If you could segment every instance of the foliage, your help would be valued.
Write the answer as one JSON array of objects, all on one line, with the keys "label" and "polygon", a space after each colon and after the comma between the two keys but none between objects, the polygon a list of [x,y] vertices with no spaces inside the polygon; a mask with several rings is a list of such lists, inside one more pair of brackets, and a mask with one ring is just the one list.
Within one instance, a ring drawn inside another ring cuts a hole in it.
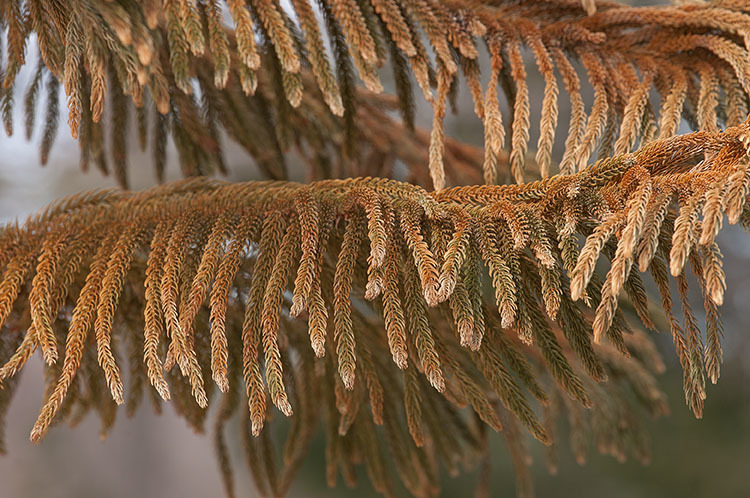
[{"label": "foliage", "polygon": [[[292,12],[269,0],[126,2],[79,0],[70,3],[8,0],[1,7],[9,46],[1,100],[7,132],[11,132],[15,77],[25,62],[26,39],[34,32],[41,58],[25,98],[27,135],[32,134],[40,86],[48,90],[42,159],[47,157],[56,131],[59,84],[66,90],[69,128],[80,144],[83,167],[92,158],[105,171],[104,121],[107,93],[112,167],[121,185],[126,185],[127,128],[134,107],[141,147],[151,139],[158,179],[162,180],[169,133],[187,179],[139,192],[97,190],[62,200],[19,225],[9,225],[0,231],[1,414],[8,408],[18,373],[37,349],[45,360],[45,401],[30,438],[38,443],[56,420],[75,421],[94,409],[106,434],[121,403],[132,414],[145,396],[159,409],[161,400],[173,400],[179,413],[196,429],[203,429],[210,402],[220,405],[215,421],[215,442],[228,494],[233,494],[232,473],[223,428],[238,412],[250,469],[262,494],[284,495],[319,425],[326,429],[327,482],[355,482],[355,465],[363,463],[376,489],[389,496],[397,491],[393,476],[413,495],[434,496],[441,467],[457,473],[460,462],[488,459],[487,426],[504,435],[516,467],[520,495],[531,492],[522,427],[544,444],[553,444],[560,419],[568,419],[575,458],[583,462],[590,436],[602,453],[648,459],[647,437],[640,428],[639,414],[663,415],[668,408],[654,376],[665,367],[646,333],[630,324],[634,318],[654,330],[653,310],[664,312],[683,371],[686,403],[701,417],[707,376],[714,383],[720,374],[724,275],[716,238],[726,213],[730,223],[748,224],[750,124],[747,120],[750,20],[741,1],[639,8],[576,1],[352,0],[291,1]],[[443,119],[460,80],[466,83],[484,127],[485,152],[446,138]],[[251,153],[266,181],[229,184],[200,176],[225,169],[220,141],[224,132]],[[528,50],[544,82],[536,157],[540,180],[524,184],[530,133],[530,93],[522,50]],[[555,68],[570,99],[571,113],[558,175],[551,173],[560,91]],[[269,402],[290,419],[280,460],[264,425],[274,417]],[[431,132],[415,127],[412,77],[434,110]],[[707,324],[704,336],[689,303],[687,265],[702,292]],[[288,182],[287,157],[293,148],[307,163],[309,184]],[[382,96],[378,70],[390,57],[398,96]],[[397,161],[407,165],[410,184],[389,179]],[[660,296],[654,305],[640,276],[649,273]],[[502,88],[513,115],[503,123],[497,87]],[[502,165],[518,184],[496,185]],[[701,131],[675,136],[682,118]],[[585,112],[583,85],[593,87],[593,105]],[[231,14],[232,26],[223,23],[222,8]],[[598,146],[600,160],[586,167]],[[122,384],[127,361],[128,393]],[[355,69],[367,90],[357,87]]]},{"label": "foliage", "polygon": [[[702,132],[652,143],[636,153],[606,160],[575,174],[517,186],[460,187],[431,194],[418,187],[382,179],[328,180],[305,185],[283,182],[219,183],[198,178],[140,193],[97,192],[66,199],[17,228],[3,232],[2,318],[12,317],[18,346],[0,373],[3,380],[14,375],[38,347],[50,370],[47,400],[30,437],[39,441],[60,409],[74,415],[76,404],[111,417],[112,403],[123,404],[124,391],[114,345],[128,343],[132,382],[141,384],[147,378],[165,401],[173,395],[190,422],[201,425],[209,399],[202,375],[209,370],[224,398],[219,427],[247,396],[252,433],[258,436],[266,420],[266,397],[286,416],[293,415],[287,384],[298,409],[286,459],[287,465],[309,440],[319,418],[314,399],[330,399],[327,429],[344,437],[353,428],[351,448],[331,433],[332,466],[349,451],[361,452],[370,467],[381,452],[371,424],[386,425],[395,459],[404,458],[401,477],[414,494],[427,493],[434,478],[407,470],[428,455],[416,452],[426,438],[446,452],[445,465],[460,446],[445,440],[448,434],[477,438],[456,415],[430,420],[437,405],[450,412],[468,404],[482,421],[498,431],[503,425],[499,407],[510,412],[538,439],[549,444],[550,435],[529,405],[529,396],[548,406],[555,399],[601,409],[613,394],[596,386],[607,378],[631,391],[652,414],[665,412],[664,399],[647,368],[660,368],[649,343],[641,334],[629,335],[616,298],[624,288],[643,323],[651,324],[642,282],[630,269],[636,260],[641,271],[650,271],[658,285],[685,376],[686,399],[698,416],[705,396],[704,371],[714,382],[719,376],[721,328],[716,307],[723,301],[724,277],[714,237],[725,211],[732,223],[742,219],[749,181],[747,156],[750,137],[747,124],[718,134]],[[631,416],[627,403],[611,412],[592,410],[592,425],[602,428],[607,450],[619,456],[636,432],[617,425]],[[708,323],[705,349],[687,300],[684,267],[689,260],[704,292]],[[684,318],[682,327],[673,314],[666,266],[677,280]],[[601,252],[612,260],[605,282],[590,278]],[[405,446],[396,400],[402,398],[413,446]],[[185,378],[170,389],[162,372],[176,365]],[[574,301],[581,298],[596,309],[592,322]],[[360,403],[369,399],[373,419],[357,417]],[[369,469],[377,487],[385,492],[383,469]],[[94,349],[106,383],[96,370],[74,384],[92,366]],[[484,294],[483,280],[492,282],[494,299]],[[71,289],[81,289],[74,305],[67,299]],[[61,366],[57,344],[65,342],[65,355]],[[577,233],[589,235],[579,252]],[[307,317],[307,331],[291,320]]]},{"label": "foliage", "polygon": [[[443,162],[445,102],[455,96],[460,72],[474,100],[474,111],[484,124],[485,152],[483,172],[486,183],[497,183],[499,158],[506,136],[497,88],[502,87],[513,115],[508,117],[511,172],[517,182],[523,182],[530,131],[530,96],[522,48],[528,48],[545,83],[536,159],[542,177],[549,176],[561,89],[569,95],[571,113],[560,170],[566,174],[585,167],[599,143],[600,156],[628,153],[638,143],[675,134],[682,116],[699,129],[717,131],[718,116],[728,125],[738,125],[746,115],[750,77],[747,62],[750,39],[745,3],[725,1],[679,6],[634,8],[603,2],[594,15],[586,16],[593,2],[550,0],[541,1],[323,0],[316,7],[308,0],[293,0],[293,11],[284,11],[276,1],[150,0],[138,4],[93,0],[75,0],[68,9],[60,0],[6,0],[2,14],[8,40],[8,63],[3,76],[2,108],[6,131],[12,133],[13,82],[27,57],[25,40],[34,32],[41,57],[25,97],[27,135],[34,126],[35,106],[43,84],[49,93],[41,155],[44,163],[55,135],[59,112],[56,94],[61,83],[66,91],[70,131],[79,141],[84,169],[92,156],[101,170],[108,171],[102,117],[110,106],[112,167],[120,184],[126,185],[126,129],[134,106],[141,147],[151,141],[158,178],[162,178],[166,139],[170,131],[186,176],[223,170],[219,130],[223,129],[256,159],[269,179],[286,179],[283,152],[294,144],[306,146],[323,179],[332,169],[317,151],[344,130],[348,154],[357,154],[356,142],[373,136],[361,118],[355,72],[371,92],[383,90],[377,70],[390,58],[405,127],[413,127],[414,107],[411,76],[435,111],[428,158],[433,185],[439,191],[445,183]],[[594,89],[594,103],[587,114],[582,93],[586,80]],[[484,90],[480,77],[483,58],[488,58],[489,79]],[[222,23],[221,8],[227,7],[234,30]],[[662,96],[658,106],[648,98],[652,87]],[[434,61],[428,56],[425,40],[435,51]],[[581,80],[576,64],[583,65],[585,80]],[[563,84],[559,89],[555,67]],[[334,50],[329,56],[326,41]]]}]

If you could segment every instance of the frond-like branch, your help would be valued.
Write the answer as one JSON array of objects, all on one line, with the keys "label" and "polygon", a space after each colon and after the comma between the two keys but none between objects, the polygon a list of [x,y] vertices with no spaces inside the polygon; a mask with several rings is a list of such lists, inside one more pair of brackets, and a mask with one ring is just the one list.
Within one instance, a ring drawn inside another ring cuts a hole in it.
[{"label": "frond-like branch", "polygon": [[[94,192],[65,199],[19,226],[8,226],[0,235],[0,315],[6,359],[0,377],[7,385],[35,351],[40,349],[50,374],[43,407],[30,439],[40,441],[56,416],[75,417],[81,409],[98,409],[107,430],[116,406],[126,401],[119,358],[128,357],[132,387],[149,382],[164,399],[174,398],[179,411],[196,427],[202,427],[208,403],[221,398],[217,442],[225,466],[222,427],[243,400],[247,424],[259,438],[246,441],[250,457],[268,447],[261,430],[268,416],[268,401],[292,419],[280,474],[258,472],[261,490],[281,494],[321,419],[328,434],[329,482],[340,472],[349,481],[355,462],[364,462],[377,489],[388,494],[391,484],[382,459],[390,451],[403,484],[415,495],[430,495],[435,484],[433,459],[453,471],[462,452],[482,451],[483,425],[505,430],[511,452],[518,457],[517,423],[548,444],[554,428],[541,422],[534,399],[554,421],[567,411],[577,438],[589,418],[600,449],[623,458],[627,447],[646,457],[629,391],[653,415],[667,408],[650,372],[663,368],[646,336],[630,329],[617,303],[623,289],[643,325],[652,328],[644,286],[633,265],[655,279],[684,372],[687,402],[699,417],[705,395],[705,377],[719,378],[721,327],[716,309],[723,300],[724,277],[715,237],[725,213],[731,223],[748,223],[750,123],[720,132],[699,132],[650,143],[637,151],[598,162],[580,172],[516,186],[459,187],[431,193],[413,185],[372,177],[303,184],[273,181],[230,184],[195,178],[140,192]],[[704,339],[687,300],[686,265],[691,267],[703,292],[708,321]],[[683,319],[680,324],[674,312],[669,273],[676,279]],[[592,270],[603,253],[612,263],[603,282]],[[481,423],[457,414],[468,405]],[[223,395],[219,396],[203,379],[210,375]],[[383,425],[385,440],[374,436]]]},{"label": "frond-like branch", "polygon": [[[121,183],[125,183],[123,133],[129,124],[128,98],[134,103],[141,137],[146,137],[146,122],[153,119],[157,170],[163,167],[164,141],[170,128],[186,175],[222,170],[219,127],[248,149],[270,179],[285,179],[283,162],[278,156],[299,134],[308,135],[318,128],[322,109],[317,108],[312,121],[305,95],[315,88],[314,99],[342,120],[351,147],[358,122],[356,73],[370,92],[382,92],[378,71],[390,58],[405,125],[413,124],[412,78],[435,110],[429,159],[435,190],[443,189],[445,136],[443,121],[447,103],[462,78],[472,95],[476,114],[485,126],[484,178],[490,183],[498,183],[498,155],[508,137],[510,169],[517,183],[523,182],[532,119],[527,77],[532,67],[543,76],[544,88],[539,122],[536,160],[542,177],[549,176],[561,90],[569,95],[571,110],[560,171],[567,174],[585,167],[598,146],[601,157],[624,154],[655,138],[666,138],[676,133],[682,117],[706,132],[741,123],[747,111],[750,80],[747,64],[750,41],[750,14],[740,1],[657,7],[635,7],[568,0],[474,2],[470,0],[320,0],[316,7],[308,0],[293,0],[288,11],[276,0],[194,2],[175,0],[121,3],[99,0],[79,0],[66,7],[61,1],[10,0],[0,14],[8,38],[8,62],[4,72],[0,104],[7,132],[12,131],[13,88],[17,73],[27,60],[26,41],[34,32],[41,60],[27,92],[27,124],[33,124],[35,96],[46,78],[49,98],[42,158],[46,157],[56,130],[58,84],[64,85],[71,133],[81,141],[83,166],[92,157],[105,170],[103,115],[106,106],[111,110],[113,168]],[[497,85],[503,88],[512,116],[501,116]],[[586,81],[594,90],[593,102],[587,112],[582,93]],[[269,159],[257,149],[259,141],[276,151]],[[481,70],[489,71],[488,87],[481,85]],[[226,7],[232,22],[224,26],[222,12]],[[534,57],[531,65],[524,62],[525,50]],[[378,131],[370,129],[357,135],[367,138]],[[660,94],[659,102],[649,97],[653,88]],[[160,113],[148,119],[154,106]]]}]

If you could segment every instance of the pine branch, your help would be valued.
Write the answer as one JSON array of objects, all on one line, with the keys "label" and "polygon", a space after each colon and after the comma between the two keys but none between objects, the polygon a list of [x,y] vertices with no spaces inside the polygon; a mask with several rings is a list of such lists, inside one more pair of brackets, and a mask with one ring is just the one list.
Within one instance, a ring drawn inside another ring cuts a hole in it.
[{"label": "pine branch", "polygon": [[[9,0],[0,9],[8,56],[0,75],[0,111],[7,134],[13,131],[13,104],[24,101],[27,137],[33,132],[40,87],[47,93],[41,155],[46,163],[58,129],[60,86],[65,91],[69,128],[80,144],[82,169],[92,161],[126,187],[129,120],[135,120],[141,149],[150,141],[158,180],[163,181],[168,139],[174,141],[185,177],[226,172],[222,141],[226,134],[249,152],[268,181],[231,184],[195,177],[142,192],[99,191],[63,199],[25,222],[0,229],[0,425],[9,406],[18,373],[38,349],[45,365],[44,403],[30,438],[39,442],[57,420],[75,422],[93,408],[107,434],[122,403],[132,414],[143,398],[173,401],[177,412],[199,431],[206,425],[207,407],[221,399],[214,424],[216,452],[228,496],[233,495],[232,464],[224,439],[224,428],[238,410],[250,470],[262,495],[284,495],[321,422],[327,434],[327,482],[355,482],[355,466],[363,462],[376,490],[392,496],[395,477],[414,496],[434,496],[441,468],[456,473],[459,461],[480,461],[484,477],[477,492],[487,491],[488,429],[502,430],[517,471],[519,495],[532,491],[522,427],[547,446],[556,442],[556,421],[568,418],[576,460],[583,463],[589,436],[603,453],[649,459],[640,414],[666,414],[667,405],[653,375],[665,369],[649,337],[630,322],[655,329],[642,275],[653,278],[683,372],[686,403],[700,418],[708,379],[720,377],[722,327],[718,310],[727,287],[716,237],[724,219],[747,226],[749,184],[748,62],[750,13],[739,1],[636,8],[594,1],[350,0],[294,0],[285,8],[278,1],[152,0],[142,2]],[[465,83],[484,127],[485,153],[449,139],[443,122],[449,102],[454,107],[459,80]],[[433,110],[432,130],[415,129],[412,78]],[[273,417],[271,404],[289,418],[284,448],[276,448],[264,427]],[[706,312],[705,335],[691,309],[686,266],[695,274]],[[15,98],[15,80],[28,58],[27,47],[40,53],[24,99]],[[288,183],[287,157],[294,150],[307,164],[309,184]],[[528,73],[542,75],[541,116],[533,116]],[[391,60],[397,95],[383,96],[378,70]],[[526,184],[530,138],[535,133],[539,181]],[[551,164],[558,125],[568,128],[560,165]],[[407,164],[409,184],[391,180],[396,161]],[[561,93],[571,100],[568,123],[559,120]],[[674,137],[682,118],[700,132]],[[602,254],[611,261],[606,276],[594,271]],[[519,185],[494,186],[510,174]],[[594,88],[589,110],[581,89]],[[498,85],[511,113],[504,117]],[[595,153],[604,159],[586,168]]]},{"label": "pine branch", "polygon": [[[716,308],[723,301],[724,277],[714,239],[722,213],[733,223],[745,223],[750,174],[750,122],[720,132],[699,132],[652,142],[633,153],[603,160],[577,173],[517,186],[472,186],[429,192],[417,186],[381,178],[327,180],[305,184],[275,181],[228,184],[197,177],[140,192],[100,191],[64,199],[20,226],[10,225],[0,233],[0,310],[6,354],[0,377],[8,385],[37,348],[42,351],[48,370],[45,402],[30,438],[39,442],[56,418],[96,407],[107,430],[116,404],[126,401],[118,361],[122,340],[139,345],[128,352],[137,377],[148,382],[198,429],[204,424],[205,408],[215,397],[203,378],[210,373],[220,390],[248,403],[248,422],[257,436],[269,417],[267,400],[293,420],[281,469],[257,473],[261,480],[277,475],[271,487],[286,486],[321,417],[328,432],[328,477],[334,480],[339,466],[346,479],[356,455],[363,454],[376,488],[388,492],[382,452],[389,451],[408,490],[419,496],[433,483],[424,443],[450,471],[464,452],[486,452],[480,430],[458,413],[468,405],[484,425],[505,430],[511,452],[518,451],[514,426],[518,423],[547,445],[556,431],[539,419],[537,403],[554,414],[567,411],[576,442],[589,418],[599,449],[623,459],[629,447],[642,459],[648,456],[634,406],[625,393],[633,390],[641,407],[654,416],[668,409],[652,375],[664,368],[647,336],[630,330],[618,305],[622,289],[648,327],[647,298],[633,264],[656,280],[684,373],[687,403],[701,416],[706,377],[719,378],[721,326]],[[697,274],[709,317],[705,348],[687,297],[686,264]],[[684,320],[682,325],[673,317],[668,270],[676,279]],[[248,452],[273,462],[269,447],[248,435]],[[612,261],[604,283],[592,271],[603,252]],[[219,430],[242,403],[227,400],[216,423]],[[217,435],[223,476],[232,475]],[[383,425],[388,445],[373,435],[376,425]],[[496,291],[491,299],[482,291],[485,281]],[[579,249],[576,234],[588,236]]]},{"label": "pine branch", "polygon": [[[750,77],[747,66],[750,38],[748,10],[737,1],[662,7],[628,7],[617,4],[557,0],[477,2],[472,1],[326,0],[320,2],[326,26],[319,25],[310,0],[296,0],[291,3],[297,22],[276,1],[226,2],[233,24],[224,27],[217,10],[225,3],[176,1],[122,5],[108,1],[78,0],[68,9],[57,5],[43,9],[39,0],[26,1],[24,14],[14,0],[0,14],[8,36],[8,62],[4,72],[2,103],[4,115],[11,116],[14,77],[26,61],[26,40],[34,32],[42,61],[50,75],[65,86],[71,133],[80,140],[83,155],[103,147],[94,132],[107,105],[118,115],[124,108],[113,84],[139,108],[153,106],[166,116],[186,175],[211,173],[221,161],[220,127],[249,151],[269,179],[284,179],[283,158],[263,155],[254,142],[276,143],[277,152],[287,150],[292,133],[321,128],[311,117],[305,94],[327,105],[329,117],[319,108],[313,113],[321,121],[344,115],[344,130],[358,121],[353,114],[359,100],[353,91],[355,69],[367,89],[378,92],[382,89],[376,69],[384,65],[390,51],[405,122],[411,124],[412,97],[409,71],[435,112],[429,155],[433,186],[438,190],[444,186],[445,134],[443,128],[445,100],[462,77],[474,100],[475,112],[485,125],[485,179],[497,181],[497,155],[507,134],[510,144],[510,165],[517,183],[526,179],[525,154],[529,147],[530,123],[539,123],[537,161],[542,178],[549,176],[561,88],[569,95],[572,111],[560,171],[567,174],[585,167],[599,146],[600,157],[628,152],[654,138],[674,135],[683,116],[696,128],[711,131],[739,124],[747,112]],[[530,116],[526,65],[521,55],[528,49],[545,84],[541,117]],[[587,114],[581,94],[582,78],[594,88],[594,101]],[[497,87],[501,82],[513,116],[500,116]],[[212,111],[201,115],[191,94],[198,89]],[[491,61],[487,68],[481,61],[480,39],[487,47]],[[335,54],[331,62],[323,37],[327,31]],[[115,167],[122,171],[123,157],[114,143]],[[483,90],[480,80],[481,70],[489,71],[489,86]],[[428,55],[425,38],[436,54],[434,66]],[[652,88],[662,96],[658,102],[649,99]],[[357,135],[367,140],[373,129]],[[352,147],[335,155],[351,155]],[[302,116],[305,126],[292,122]],[[165,147],[155,144],[157,154]]]}]

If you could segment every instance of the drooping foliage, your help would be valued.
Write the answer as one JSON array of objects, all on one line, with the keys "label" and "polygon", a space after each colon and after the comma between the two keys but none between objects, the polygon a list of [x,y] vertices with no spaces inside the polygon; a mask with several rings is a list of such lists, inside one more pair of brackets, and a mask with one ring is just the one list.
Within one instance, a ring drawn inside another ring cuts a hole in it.
[{"label": "drooping foliage", "polygon": [[[0,106],[7,132],[12,133],[15,76],[38,48],[38,62],[25,97],[27,135],[33,128],[38,95],[48,92],[41,156],[44,163],[56,133],[60,85],[65,91],[70,131],[79,140],[83,168],[92,158],[102,170],[113,169],[120,185],[126,185],[126,131],[133,116],[142,146],[152,146],[157,173],[161,179],[167,136],[173,137],[185,175],[223,171],[221,129],[253,156],[270,179],[287,179],[282,153],[294,144],[307,149],[315,168],[327,167],[327,158],[314,152],[344,134],[345,156],[368,157],[355,144],[374,135],[362,119],[358,78],[372,93],[383,91],[379,69],[390,62],[405,128],[413,128],[415,99],[412,81],[434,109],[428,165],[436,191],[446,185],[444,163],[446,107],[462,81],[472,93],[475,113],[484,123],[485,152],[483,173],[486,183],[498,183],[506,171],[497,171],[506,137],[511,151],[507,160],[512,177],[519,183],[524,179],[531,124],[537,122],[536,162],[542,178],[551,174],[551,154],[558,128],[567,130],[558,170],[565,174],[584,168],[598,148],[600,157],[630,152],[637,144],[675,134],[683,117],[695,128],[716,132],[720,124],[737,125],[745,118],[750,82],[747,60],[750,47],[750,10],[744,2],[724,1],[661,7],[631,7],[613,3],[567,0],[477,2],[470,0],[293,0],[288,11],[276,0],[148,0],[144,2],[5,0],[0,16],[8,40]],[[544,80],[541,115],[530,116],[529,71],[539,72]],[[567,94],[571,110],[567,124],[558,119],[560,94]],[[588,85],[594,90],[594,100],[587,112],[583,95]],[[503,117],[498,89],[502,89],[511,114]],[[316,178],[324,178],[327,171],[315,171]],[[102,123],[108,108],[110,124]]]},{"label": "drooping foliage", "polygon": [[[105,432],[112,424],[117,403],[135,408],[143,397],[174,399],[182,416],[201,429],[209,402],[220,402],[216,440],[225,477],[232,476],[222,432],[234,411],[242,412],[248,458],[259,488],[272,495],[283,494],[319,424],[327,431],[328,480],[334,483],[339,470],[348,483],[354,478],[353,464],[363,462],[376,488],[389,495],[393,488],[389,456],[403,485],[415,495],[433,495],[440,466],[452,471],[465,453],[487,454],[485,425],[501,430],[517,463],[527,461],[518,426],[550,445],[556,420],[567,413],[577,459],[585,459],[585,435],[589,429],[601,450],[623,458],[628,451],[647,459],[647,447],[636,416],[637,406],[654,415],[666,413],[665,400],[652,375],[664,368],[646,334],[631,327],[618,305],[618,295],[627,295],[632,311],[648,329],[653,327],[642,273],[655,280],[684,374],[686,400],[697,416],[701,414],[707,377],[716,382],[721,361],[719,308],[725,287],[720,252],[714,240],[725,214],[731,223],[748,224],[750,123],[715,133],[700,132],[652,142],[633,153],[605,159],[577,173],[516,186],[468,186],[430,193],[414,185],[378,178],[327,180],[306,184],[272,181],[230,184],[204,179],[187,180],[136,193],[106,191],[83,194],[60,201],[18,227],[6,227],[0,241],[3,271],[0,292],[6,359],[0,377],[7,384],[37,349],[41,351],[49,371],[44,404],[30,437],[39,441],[56,418],[75,418],[92,409],[99,411]],[[276,465],[262,431],[272,406],[291,418],[281,469],[270,471],[262,466]],[[705,336],[698,328],[687,297],[688,266],[703,292],[707,319]],[[611,261],[603,280],[593,270],[602,255]],[[682,321],[670,285],[670,274],[676,281]],[[121,370],[128,365],[130,395],[124,390]],[[527,472],[519,467],[520,490],[529,487]]]},{"label": "drooping foliage", "polygon": [[[590,439],[602,453],[647,460],[649,450],[640,415],[665,415],[667,404],[654,376],[665,368],[646,330],[665,322],[682,367],[686,403],[701,417],[707,378],[716,383],[720,373],[724,274],[716,238],[724,218],[748,228],[750,49],[750,6],[731,0],[658,7],[633,7],[587,0],[317,0],[146,0],[135,2],[104,0],[4,0],[0,5],[6,55],[0,76],[0,111],[7,134],[13,133],[13,108],[23,103],[27,138],[43,115],[39,140],[43,164],[50,155],[64,105],[84,170],[93,162],[127,187],[131,128],[142,150],[150,147],[158,182],[163,182],[168,143],[176,147],[184,179],[141,192],[95,191],[63,199],[24,222],[0,229],[0,423],[13,396],[18,374],[36,351],[45,361],[45,399],[30,438],[37,443],[58,420],[74,423],[93,409],[107,434],[122,403],[131,415],[146,397],[158,411],[167,399],[196,430],[204,430],[209,404],[219,404],[213,423],[215,448],[228,495],[233,495],[233,470],[225,437],[226,425],[237,421],[252,475],[261,495],[284,495],[319,429],[326,433],[327,482],[354,484],[360,463],[380,493],[435,496],[443,469],[454,475],[465,461],[488,467],[490,429],[501,432],[515,464],[519,495],[532,494],[524,430],[546,445],[557,444],[559,423],[570,427],[572,452],[583,463]],[[447,137],[444,119],[465,84],[483,129],[484,151]],[[230,184],[204,177],[227,169],[223,140],[232,139],[252,157],[262,181]],[[702,291],[706,330],[701,331],[687,294],[690,281]],[[416,108],[423,100],[433,108],[431,130],[416,127]],[[286,444],[277,448],[264,425],[284,425]],[[539,116],[532,115],[534,73],[541,77]],[[383,94],[384,66],[390,66],[395,96]],[[478,493],[486,493],[490,474],[481,471]],[[29,74],[27,89],[16,88],[23,67]],[[675,136],[683,122],[699,132]],[[289,167],[301,158],[303,176]]]}]

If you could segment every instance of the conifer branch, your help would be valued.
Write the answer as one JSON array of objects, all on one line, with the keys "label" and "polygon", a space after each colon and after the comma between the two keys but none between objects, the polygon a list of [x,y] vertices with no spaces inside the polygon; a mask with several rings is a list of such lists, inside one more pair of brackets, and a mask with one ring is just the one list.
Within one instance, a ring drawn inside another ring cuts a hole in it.
[{"label": "conifer branch", "polygon": [[[34,133],[39,95],[46,94],[40,152],[47,163],[66,104],[69,129],[79,145],[82,170],[94,164],[126,188],[130,122],[142,149],[151,148],[158,182],[164,182],[167,142],[173,141],[186,179],[140,192],[117,190],[84,193],[58,201],[23,223],[0,227],[0,429],[22,369],[38,350],[45,369],[44,402],[29,438],[38,443],[58,420],[74,423],[91,410],[98,412],[106,436],[121,404],[132,414],[143,399],[170,401],[195,430],[204,430],[209,406],[218,403],[213,438],[227,495],[233,496],[233,469],[223,432],[237,411],[248,464],[261,495],[283,496],[320,426],[326,433],[327,481],[354,484],[357,464],[364,464],[376,491],[392,496],[396,478],[414,496],[434,496],[442,469],[455,474],[461,461],[479,461],[483,469],[478,492],[488,491],[488,429],[502,432],[516,469],[520,496],[532,491],[522,427],[546,446],[557,443],[557,420],[568,419],[574,456],[583,464],[589,437],[604,454],[649,460],[640,415],[663,416],[668,407],[654,377],[665,367],[644,328],[656,329],[650,310],[664,313],[682,370],[686,404],[700,418],[708,380],[720,377],[723,332],[719,312],[727,286],[717,239],[724,220],[748,228],[750,183],[750,8],[741,2],[721,1],[659,7],[633,7],[590,0],[318,0],[218,0],[76,1],[6,0],[0,8],[6,56],[0,72],[0,118],[11,135],[14,105],[23,101],[27,139]],[[484,151],[450,139],[444,118],[463,81],[484,129]],[[228,136],[252,156],[264,181],[229,184],[204,177],[228,171],[222,142]],[[415,126],[414,81],[434,113],[430,131]],[[277,449],[267,429],[277,409],[288,418],[285,445]],[[700,329],[689,295],[689,270],[701,291],[706,331]],[[306,184],[289,182],[288,153],[295,152],[308,168]],[[22,99],[16,84],[20,70],[34,59],[29,52],[39,52]],[[397,94],[384,96],[380,69],[391,64]],[[551,160],[559,126],[567,130],[559,165]],[[536,70],[544,89],[537,100],[528,81]],[[407,183],[393,180],[395,163],[407,165]],[[535,172],[528,174],[530,141],[535,134]],[[646,292],[645,277],[657,284],[658,303]],[[683,119],[697,132],[675,137]],[[605,275],[595,271],[602,256],[610,261]]]},{"label": "conifer branch", "polygon": [[[14,78],[35,46],[26,42],[33,32],[47,78],[64,84],[71,132],[80,142],[83,162],[93,153],[102,164],[104,145],[99,123],[106,107],[111,107],[118,138],[127,104],[119,96],[127,96],[145,117],[152,107],[166,117],[154,117],[171,131],[186,175],[206,174],[222,168],[218,129],[223,128],[258,161],[264,174],[271,179],[284,179],[283,158],[262,153],[256,141],[276,144],[277,153],[291,146],[292,130],[307,137],[313,149],[318,145],[308,134],[336,116],[343,116],[336,129],[354,126],[358,103],[354,70],[370,92],[382,91],[377,71],[390,57],[406,125],[412,122],[409,109],[413,107],[409,71],[435,112],[429,151],[433,188],[444,186],[445,133],[443,123],[447,92],[463,79],[471,91],[476,113],[485,126],[485,179],[496,182],[496,156],[507,134],[510,142],[510,165],[515,181],[523,182],[531,123],[540,123],[536,157],[541,177],[548,177],[561,88],[569,95],[572,112],[560,172],[568,173],[585,167],[599,144],[600,157],[626,153],[656,137],[667,138],[675,133],[683,116],[696,128],[708,131],[739,124],[747,111],[750,77],[746,63],[750,46],[750,10],[737,1],[658,7],[630,7],[617,4],[562,0],[477,2],[470,0],[368,0],[324,0],[318,3],[325,21],[319,24],[311,0],[295,0],[287,13],[276,0],[237,2],[148,1],[125,6],[101,0],[78,0],[68,9],[56,2],[43,9],[41,0],[12,1],[0,13],[0,24],[7,26],[8,54],[0,102],[4,116],[12,115]],[[530,116],[526,65],[521,52],[528,49],[545,83],[541,116]],[[119,182],[125,184],[123,149],[112,143],[113,161]],[[580,92],[583,78],[594,88],[594,101],[587,114]],[[498,107],[498,82],[502,86],[513,116],[502,117]],[[47,154],[57,128],[46,129],[42,157]],[[349,147],[335,152],[337,156],[352,155],[352,136],[347,130]],[[223,25],[218,9],[227,7],[232,23]],[[482,89],[480,71],[489,71],[489,87]],[[311,110],[306,95],[327,107]],[[334,48],[333,57],[325,51],[324,32]],[[47,113],[52,123],[59,113],[54,102]],[[206,113],[200,112],[194,89],[204,100]],[[435,50],[435,62],[431,62],[424,40]],[[658,103],[648,97],[653,88],[662,96]],[[153,145],[160,165],[163,144]],[[490,63],[485,65],[482,46],[488,48]],[[28,92],[34,94],[39,83],[35,77]],[[583,71],[574,70],[573,62],[581,62]],[[7,132],[12,132],[12,122],[5,120]],[[364,129],[365,141],[374,130]]]},{"label": "conifer branch", "polygon": [[[419,483],[431,483],[428,466],[413,466],[427,440],[449,471],[462,451],[483,451],[476,428],[457,413],[465,405],[494,430],[512,431],[517,422],[547,445],[555,431],[541,421],[537,408],[569,412],[575,434],[583,418],[591,418],[601,450],[623,459],[628,446],[647,459],[632,404],[622,393],[633,390],[642,408],[656,416],[668,410],[653,377],[663,367],[646,335],[629,327],[618,304],[623,289],[646,326],[652,326],[640,276],[632,267],[649,272],[656,282],[684,372],[686,400],[697,416],[701,416],[707,374],[713,382],[719,377],[721,327],[717,310],[725,288],[720,252],[715,243],[717,211],[728,215],[730,223],[746,223],[750,168],[750,121],[721,132],[700,132],[654,141],[635,152],[600,161],[580,172],[521,185],[458,187],[435,192],[392,180],[369,178],[318,181],[306,185],[280,181],[229,184],[200,177],[137,192],[108,191],[82,194],[59,202],[19,226],[9,224],[0,234],[0,304],[4,357],[0,378],[7,387],[37,348],[57,374],[48,378],[45,402],[30,439],[40,441],[57,417],[68,418],[71,405],[100,409],[106,430],[113,405],[126,402],[118,357],[130,355],[137,377],[147,380],[164,399],[174,399],[188,422],[202,428],[206,407],[215,397],[203,378],[210,376],[231,399],[244,399],[253,435],[259,435],[268,416],[267,400],[294,421],[286,447],[301,452],[321,417],[328,432],[329,479],[340,465],[346,477],[352,451],[376,456],[385,450],[371,432],[383,425],[393,458],[414,470],[400,475],[413,494],[423,494]],[[687,298],[686,264],[697,274],[708,314],[706,347]],[[676,280],[685,324],[674,319],[667,270]],[[591,268],[603,254],[613,261],[603,283]],[[217,425],[220,431],[232,411],[243,405],[234,401],[222,408]],[[114,337],[140,345],[125,354]],[[246,444],[270,458],[264,444],[252,439]],[[577,233],[587,237],[582,249],[570,241]],[[285,459],[282,473],[293,472],[293,459]],[[376,486],[390,486],[377,480],[385,476],[371,468]],[[494,288],[494,300],[483,293],[485,282]],[[619,413],[611,413],[613,395],[618,398]],[[369,402],[372,418],[359,406]],[[366,463],[380,466],[379,455]]]}]

